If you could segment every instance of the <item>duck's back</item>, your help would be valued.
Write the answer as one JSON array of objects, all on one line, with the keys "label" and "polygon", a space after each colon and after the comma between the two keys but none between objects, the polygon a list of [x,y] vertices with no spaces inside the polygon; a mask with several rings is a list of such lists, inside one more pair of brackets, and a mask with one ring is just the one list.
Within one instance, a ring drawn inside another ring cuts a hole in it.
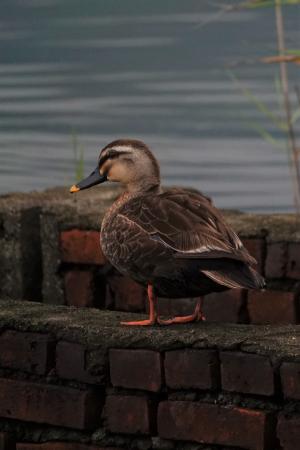
[{"label": "duck's back", "polygon": [[104,222],[101,241],[104,252],[112,263],[123,273],[128,273],[131,277],[144,284],[153,283],[160,295],[174,297],[202,295],[209,292],[238,287],[259,288],[263,286],[263,279],[253,268],[255,261],[243,246],[239,238],[227,224],[221,214],[207,197],[198,192],[181,189],[170,189],[162,193],[148,193],[123,200],[111,210]]}]

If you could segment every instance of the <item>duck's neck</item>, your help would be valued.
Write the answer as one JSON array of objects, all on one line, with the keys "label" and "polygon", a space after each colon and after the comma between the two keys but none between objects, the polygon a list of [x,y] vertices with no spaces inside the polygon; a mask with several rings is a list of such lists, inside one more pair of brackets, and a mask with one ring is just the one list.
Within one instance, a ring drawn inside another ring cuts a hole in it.
[{"label": "duck's neck", "polygon": [[151,193],[155,194],[161,192],[161,189],[160,180],[155,177],[146,177],[143,179],[141,179],[133,181],[129,183],[125,186],[125,192],[129,194],[131,196],[142,195],[146,194]]},{"label": "duck's neck", "polygon": [[111,211],[115,210],[119,208],[124,204],[135,197],[137,197],[145,195],[153,195],[158,194],[162,192],[160,183],[159,183],[155,185],[150,185],[145,189],[146,188],[140,189],[132,189],[132,185],[131,184],[131,189],[128,189],[128,185],[127,187],[126,185],[124,191],[113,204],[111,208],[110,207]]}]

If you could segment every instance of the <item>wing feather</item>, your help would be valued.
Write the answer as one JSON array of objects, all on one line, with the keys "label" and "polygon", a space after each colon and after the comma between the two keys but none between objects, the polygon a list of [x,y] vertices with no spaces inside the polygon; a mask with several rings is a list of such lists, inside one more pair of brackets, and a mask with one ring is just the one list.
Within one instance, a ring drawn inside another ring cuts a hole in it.
[{"label": "wing feather", "polygon": [[176,258],[190,259],[195,258],[229,258],[239,260],[251,265],[257,264],[255,260],[244,247],[238,236],[234,232],[226,223],[221,213],[217,210],[209,199],[200,193],[177,189],[168,191],[154,197],[150,195],[136,198],[124,205],[118,213],[142,230],[147,233],[150,239],[172,250]]}]

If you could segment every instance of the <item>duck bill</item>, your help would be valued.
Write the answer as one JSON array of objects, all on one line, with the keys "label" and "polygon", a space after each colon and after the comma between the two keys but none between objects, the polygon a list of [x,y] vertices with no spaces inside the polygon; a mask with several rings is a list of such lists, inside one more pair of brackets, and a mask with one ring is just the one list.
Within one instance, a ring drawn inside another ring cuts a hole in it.
[{"label": "duck bill", "polygon": [[78,183],[70,188],[70,192],[72,193],[77,192],[81,190],[89,188],[93,186],[104,182],[108,180],[107,179],[106,175],[101,175],[99,172],[99,168],[97,167],[89,176],[82,180]]}]

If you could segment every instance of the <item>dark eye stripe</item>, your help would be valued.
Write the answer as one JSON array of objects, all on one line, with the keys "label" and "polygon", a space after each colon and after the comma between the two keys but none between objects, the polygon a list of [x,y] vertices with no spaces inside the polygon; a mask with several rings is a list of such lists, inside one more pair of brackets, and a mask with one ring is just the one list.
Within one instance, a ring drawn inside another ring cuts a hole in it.
[{"label": "dark eye stripe", "polygon": [[103,165],[107,160],[111,159],[118,158],[120,154],[117,151],[111,150],[102,157],[100,157],[99,163],[99,167]]},{"label": "dark eye stripe", "polygon": [[99,167],[101,167],[107,160],[111,159],[115,159],[122,155],[130,153],[131,152],[119,152],[117,151],[112,149],[102,157],[100,157],[99,163]]}]

